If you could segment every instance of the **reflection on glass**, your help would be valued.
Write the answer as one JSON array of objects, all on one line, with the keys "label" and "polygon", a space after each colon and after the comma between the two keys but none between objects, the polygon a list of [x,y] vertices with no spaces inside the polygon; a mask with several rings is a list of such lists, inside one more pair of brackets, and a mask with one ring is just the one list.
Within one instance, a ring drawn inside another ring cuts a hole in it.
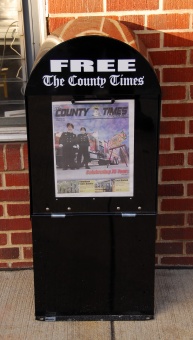
[{"label": "reflection on glass", "polygon": [[24,44],[23,35],[21,31],[22,21],[21,16],[20,1],[16,0],[5,0],[1,2],[0,19],[0,126],[23,125],[23,120],[25,116],[24,103],[24,94],[26,79],[24,49]]}]

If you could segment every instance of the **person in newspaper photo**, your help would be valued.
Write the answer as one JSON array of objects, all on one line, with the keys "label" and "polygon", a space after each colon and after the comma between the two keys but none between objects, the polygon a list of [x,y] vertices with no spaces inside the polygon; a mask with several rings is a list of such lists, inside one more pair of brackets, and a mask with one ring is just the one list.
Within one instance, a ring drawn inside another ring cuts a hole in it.
[{"label": "person in newspaper photo", "polygon": [[67,131],[62,133],[59,142],[62,147],[62,155],[63,161],[62,159],[63,166],[63,170],[67,170],[69,166],[70,169],[74,169],[76,168],[75,159],[75,151],[76,151],[75,147],[77,143],[76,139],[76,135],[73,133],[74,125],[71,123],[67,123],[66,128],[67,126]]},{"label": "person in newspaper photo", "polygon": [[88,148],[90,144],[89,145],[89,140],[88,136],[86,132],[86,128],[85,127],[81,127],[80,130],[81,133],[77,135],[77,144],[79,145],[79,149],[77,159],[77,167],[79,168],[84,165],[86,169],[90,169],[90,167],[88,165],[89,159],[90,161],[90,157],[89,153]]}]

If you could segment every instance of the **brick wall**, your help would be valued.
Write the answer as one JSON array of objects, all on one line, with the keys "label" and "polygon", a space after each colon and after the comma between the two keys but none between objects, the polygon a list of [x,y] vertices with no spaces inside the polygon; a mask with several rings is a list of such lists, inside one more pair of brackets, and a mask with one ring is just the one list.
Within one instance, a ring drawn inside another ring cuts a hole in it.
[{"label": "brick wall", "polygon": [[[72,1],[60,0],[49,0],[49,10],[48,26],[50,33],[59,26],[74,18],[91,16],[111,18],[122,22],[140,38],[146,46],[150,55],[160,81],[163,96],[160,135],[159,195],[158,204],[157,236],[156,251],[156,263],[160,265],[193,265],[193,5],[192,0],[129,0],[98,0]],[[0,267],[27,267],[32,265],[31,248],[31,233],[29,215],[29,201],[27,167],[26,144],[10,144],[0,145],[0,183],[1,187],[0,202]]]},{"label": "brick wall", "polygon": [[32,267],[33,264],[32,259],[32,249],[31,226],[29,215],[29,189],[28,168],[27,143],[9,143],[7,144],[0,144],[0,184],[1,188],[0,193],[0,268],[4,268],[8,267],[15,268],[19,268]]},{"label": "brick wall", "polygon": [[192,0],[148,0],[132,1],[122,0],[81,1],[49,0],[49,28],[52,32],[56,27],[74,18],[92,16],[103,16],[124,22],[143,42],[148,50],[161,84],[162,90],[162,111],[160,133],[159,193],[158,208],[156,255],[156,264],[161,265],[193,265],[193,4]]}]

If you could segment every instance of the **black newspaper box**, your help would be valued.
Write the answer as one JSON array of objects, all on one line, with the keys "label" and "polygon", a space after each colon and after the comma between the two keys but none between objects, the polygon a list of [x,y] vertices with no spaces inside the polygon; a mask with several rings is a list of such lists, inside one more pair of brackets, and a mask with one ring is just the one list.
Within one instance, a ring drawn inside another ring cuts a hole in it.
[{"label": "black newspaper box", "polygon": [[86,36],[76,38],[62,43],[49,50],[39,61],[32,72],[26,88],[27,123],[29,147],[31,209],[33,239],[35,300],[35,314],[37,320],[144,320],[154,318],[154,277],[155,235],[157,204],[157,169],[160,101],[160,87],[153,68],[141,54],[130,46],[112,38],[97,36]]}]

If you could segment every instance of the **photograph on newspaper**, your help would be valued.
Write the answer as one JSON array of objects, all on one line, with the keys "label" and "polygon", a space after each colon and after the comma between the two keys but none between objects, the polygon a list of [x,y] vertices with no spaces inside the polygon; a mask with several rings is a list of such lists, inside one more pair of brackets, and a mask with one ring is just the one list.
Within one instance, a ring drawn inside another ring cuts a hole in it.
[{"label": "photograph on newspaper", "polygon": [[78,102],[74,103],[65,101],[52,101],[52,108],[53,140],[54,160],[55,197],[121,197],[125,196],[129,197],[133,196],[134,178],[134,100],[118,100],[108,103],[104,101],[90,102]]}]

